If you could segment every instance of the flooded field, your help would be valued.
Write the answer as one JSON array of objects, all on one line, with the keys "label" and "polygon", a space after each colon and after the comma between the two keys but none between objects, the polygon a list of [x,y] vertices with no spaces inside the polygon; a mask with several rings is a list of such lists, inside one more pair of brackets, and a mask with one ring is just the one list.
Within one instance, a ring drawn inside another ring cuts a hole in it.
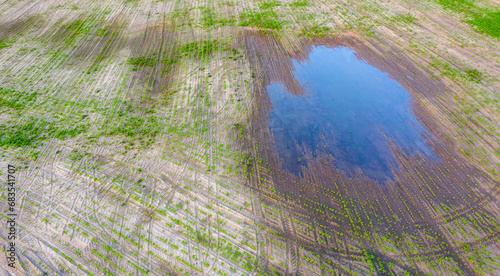
[{"label": "flooded field", "polygon": [[307,95],[293,95],[287,92],[283,85],[273,84],[266,87],[273,107],[270,113],[270,128],[275,140],[274,146],[287,170],[299,175],[301,166],[307,165],[306,152],[310,152],[315,157],[319,150],[333,156],[336,166],[352,173],[354,167],[359,167],[365,175],[381,182],[393,176],[392,169],[400,169],[386,139],[391,139],[408,154],[418,152],[430,157],[436,158],[424,139],[433,137],[415,117],[410,108],[411,97],[397,82],[381,71],[355,55],[354,51],[346,47],[329,48],[325,46],[314,47],[305,62],[293,61],[295,76],[306,89]]},{"label": "flooded field", "polygon": [[[287,52],[275,38],[259,34],[247,34],[246,42],[252,66],[261,69],[263,82],[256,84],[258,113],[253,116],[255,151],[259,166],[248,165],[255,173],[249,179],[266,203],[291,217],[290,223],[285,216],[281,225],[272,213],[265,215],[267,224],[282,228],[287,241],[297,239],[296,244],[290,243],[291,271],[299,271],[301,275],[320,275],[322,266],[314,263],[325,259],[324,265],[332,263],[332,269],[324,269],[333,275],[345,262],[356,265],[338,270],[338,275],[402,275],[407,272],[411,275],[436,274],[437,269],[451,275],[450,269],[469,276],[477,273],[463,244],[469,244],[470,236],[480,232],[485,240],[491,238],[488,228],[496,227],[486,219],[492,217],[497,207],[485,202],[494,196],[491,189],[496,181],[480,171],[457,151],[439,117],[428,108],[429,103],[439,104],[448,92],[441,83],[421,73],[414,63],[398,53],[386,50],[377,43],[360,41],[355,35],[347,35],[331,39],[302,40],[302,49]],[[476,214],[484,224],[472,230],[468,221]],[[293,265],[297,258],[314,260],[308,268]],[[434,258],[447,259],[444,269],[431,267]],[[299,228],[304,220],[320,228]],[[492,244],[488,251],[498,256],[498,248]],[[314,259],[310,252],[319,252],[322,258]],[[398,249],[388,251],[388,243]],[[421,262],[413,262],[414,258],[421,258]],[[457,232],[467,233],[458,237]],[[358,254],[364,254],[361,262]],[[369,260],[377,260],[377,265]]]},{"label": "flooded field", "polygon": [[482,1],[347,1],[325,0],[255,1],[160,1],[156,0],[36,1],[3,1],[0,5],[0,148],[0,208],[4,216],[0,231],[5,256],[0,258],[1,275],[157,275],[244,276],[431,275],[500,275],[500,101],[500,47],[498,37],[488,37],[487,24],[494,26],[497,7]]}]

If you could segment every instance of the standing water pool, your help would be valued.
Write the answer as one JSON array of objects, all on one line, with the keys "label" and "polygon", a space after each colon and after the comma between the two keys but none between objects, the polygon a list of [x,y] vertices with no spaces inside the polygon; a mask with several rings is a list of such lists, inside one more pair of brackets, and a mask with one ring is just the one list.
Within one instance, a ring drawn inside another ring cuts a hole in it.
[{"label": "standing water pool", "polygon": [[330,48],[322,46],[313,48],[306,62],[293,61],[295,76],[306,89],[306,95],[296,96],[287,92],[282,84],[273,83],[266,88],[273,106],[270,115],[270,130],[274,137],[274,146],[286,170],[297,175],[301,174],[301,166],[307,166],[306,151],[314,157],[321,151],[333,156],[336,167],[348,173],[354,173],[354,168],[359,168],[363,174],[380,182],[393,177],[391,168],[399,169],[395,158],[390,149],[387,139],[391,139],[408,154],[419,152],[432,158],[437,158],[427,144],[425,137],[433,137],[416,118],[410,108],[411,99],[407,92],[393,79],[381,71],[355,56],[354,51],[346,47]]}]

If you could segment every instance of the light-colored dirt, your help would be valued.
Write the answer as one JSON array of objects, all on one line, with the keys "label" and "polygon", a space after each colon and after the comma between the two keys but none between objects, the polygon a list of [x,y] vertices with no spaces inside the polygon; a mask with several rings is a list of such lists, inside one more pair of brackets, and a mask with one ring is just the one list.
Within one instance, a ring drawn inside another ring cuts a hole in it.
[{"label": "light-colored dirt", "polygon": [[[259,10],[262,2],[234,1],[205,2],[189,1],[53,1],[5,1],[0,4],[0,38],[9,45],[0,49],[0,88],[17,90],[22,97],[37,92],[35,100],[18,100],[23,105],[16,110],[5,103],[14,97],[2,90],[0,116],[3,142],[9,131],[33,122],[47,138],[22,147],[2,146],[0,171],[6,179],[8,163],[19,168],[16,174],[17,263],[13,270],[1,256],[0,266],[11,275],[228,275],[360,275],[481,274],[498,275],[498,169],[499,129],[498,106],[500,46],[496,39],[476,33],[456,15],[433,2],[381,1],[309,1],[305,7],[292,7],[288,0],[273,8],[283,27],[279,31],[237,26],[240,13]],[[290,59],[304,60],[313,43],[351,43],[361,57],[398,80],[413,95],[415,112],[438,139],[432,146],[443,161],[439,164],[405,155],[394,145],[394,152],[405,169],[396,180],[383,186],[365,177],[348,178],[325,157],[312,160],[302,179],[283,173],[265,122],[269,104],[264,86],[271,81],[283,82],[291,93],[300,94],[303,88],[294,80]],[[480,83],[440,74],[450,68],[484,70],[484,78]],[[323,39],[298,36],[315,25],[330,27]],[[189,42],[218,41],[208,52],[184,49]],[[416,18],[413,23],[394,21],[395,16],[411,14]],[[144,57],[150,65],[131,65],[129,58]],[[414,87],[400,78],[404,72],[420,83]],[[203,8],[209,6],[216,23],[210,25]],[[2,187],[1,210],[7,210],[6,187]],[[2,248],[8,243],[6,228],[0,228]],[[86,127],[73,136],[64,134]]]}]

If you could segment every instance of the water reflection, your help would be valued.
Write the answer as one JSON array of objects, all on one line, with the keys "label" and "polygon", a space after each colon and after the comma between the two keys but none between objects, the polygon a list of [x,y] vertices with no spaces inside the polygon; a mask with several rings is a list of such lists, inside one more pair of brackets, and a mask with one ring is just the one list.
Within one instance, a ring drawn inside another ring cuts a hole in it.
[{"label": "water reflection", "polygon": [[417,151],[436,158],[424,139],[423,134],[430,135],[414,116],[409,105],[411,99],[405,90],[385,73],[357,58],[352,50],[346,47],[330,48],[322,46],[312,48],[308,61],[300,63],[293,59],[296,77],[308,91],[305,96],[295,96],[286,92],[283,85],[274,83],[266,87],[273,105],[270,115],[270,128],[275,140],[274,146],[287,170],[298,175],[301,170],[300,165],[307,166],[303,151],[311,151],[314,157],[318,151],[323,151],[334,156],[336,167],[352,173],[357,166],[366,175],[377,180],[382,181],[392,176],[391,167],[399,169],[383,135],[393,140],[408,153],[412,154]]}]

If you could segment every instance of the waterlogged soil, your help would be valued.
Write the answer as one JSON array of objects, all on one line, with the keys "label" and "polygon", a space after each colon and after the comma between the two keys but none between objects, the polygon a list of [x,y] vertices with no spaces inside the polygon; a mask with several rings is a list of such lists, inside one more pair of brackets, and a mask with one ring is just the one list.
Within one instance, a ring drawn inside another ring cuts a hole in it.
[{"label": "waterlogged soil", "polygon": [[[24,148],[5,148],[0,167],[16,166],[16,256],[16,268],[8,267],[6,258],[0,258],[0,266],[11,275],[100,275],[105,274],[182,275],[499,275],[498,181],[479,170],[497,165],[498,115],[495,111],[498,86],[498,42],[477,34],[462,21],[462,13],[451,14],[434,1],[413,2],[395,1],[294,1],[259,3],[244,2],[128,1],[4,1],[0,8],[0,72],[1,88],[13,88],[17,93],[1,94],[1,126],[14,130],[33,128],[38,131],[42,123],[55,122],[63,133],[85,124],[87,130],[73,138],[58,139],[53,127]],[[381,168],[373,175],[359,162],[359,150],[342,148],[342,142],[354,144],[349,133],[365,109],[357,108],[344,127],[324,120],[325,114],[345,115],[327,109],[335,104],[325,100],[311,101],[321,93],[315,91],[312,58],[320,44],[331,50],[345,47],[398,83],[410,95],[388,103],[392,110],[397,101],[408,111],[398,113],[423,136],[390,132],[379,126],[382,119],[369,117],[378,128],[360,136],[369,136],[367,148],[375,151],[375,158],[393,166],[391,178]],[[300,174],[289,172],[283,152],[276,151],[277,129],[270,129],[270,113],[277,105],[271,100],[269,85],[283,86],[286,96],[319,109],[305,117],[305,112],[287,112],[288,116],[320,126],[300,142],[293,143],[292,157]],[[248,7],[257,14],[276,14],[283,26],[278,30],[239,26],[241,13],[248,15]],[[452,70],[486,69],[482,83],[450,78]],[[37,99],[21,106],[12,95],[35,94]],[[330,28],[323,38],[296,37],[325,31]],[[480,153],[492,164],[471,163]],[[203,45],[216,39],[217,43],[207,51],[200,51]],[[0,207],[9,210],[8,201],[0,199]],[[8,232],[0,231],[0,239],[7,240]],[[196,41],[200,47],[184,47]],[[382,158],[376,146],[384,147]],[[377,178],[388,179],[381,186]]]},{"label": "waterlogged soil", "polygon": [[274,138],[274,147],[282,161],[283,166],[288,171],[300,176],[303,166],[307,166],[307,152],[315,159],[320,151],[332,156],[336,167],[350,173],[355,173],[354,168],[359,168],[364,175],[381,182],[394,177],[393,169],[401,170],[389,145],[389,139],[408,155],[419,153],[429,158],[437,159],[425,139],[435,139],[416,118],[411,109],[412,99],[406,90],[386,73],[371,65],[361,58],[350,48],[342,46],[338,47],[313,46],[307,59],[301,61],[294,59],[292,71],[306,92],[302,95],[295,95],[287,91],[283,84],[272,83],[266,87],[272,105],[269,128]]},{"label": "waterlogged soil", "polygon": [[[354,241],[381,263],[379,272],[365,270],[361,275],[386,275],[384,271],[393,270],[389,275],[403,275],[396,269],[409,270],[413,275],[429,274],[425,266],[416,267],[408,265],[411,261],[401,255],[401,268],[393,269],[382,263],[395,263],[395,255],[362,234],[373,233],[379,237],[422,236],[432,233],[432,241],[426,237],[421,248],[423,256],[444,255],[465,274],[474,275],[474,267],[466,261],[466,253],[457,245],[466,241],[450,233],[443,226],[441,214],[452,214],[450,218],[471,217],[473,209],[481,209],[477,214],[493,218],[494,210],[480,207],[483,201],[493,196],[490,190],[495,181],[482,173],[456,150],[439,118],[428,109],[426,104],[447,96],[449,90],[441,81],[431,78],[398,51],[391,51],[390,41],[366,41],[351,33],[332,38],[304,40],[294,49],[286,48],[274,37],[250,32],[245,38],[251,64],[261,78],[255,82],[257,112],[252,115],[254,152],[268,169],[250,164],[257,171],[256,175],[250,175],[248,183],[261,191],[260,197],[278,205],[285,201],[294,210],[304,209],[303,217],[323,225],[322,229]],[[297,247],[332,256],[348,252],[328,243],[314,243],[318,236],[297,241]],[[284,237],[297,235],[293,229],[284,226]],[[301,255],[292,248],[290,255],[292,260],[299,259]],[[292,272],[301,270],[292,263]],[[346,253],[355,260],[356,253]],[[412,256],[421,255],[413,250]]]}]

